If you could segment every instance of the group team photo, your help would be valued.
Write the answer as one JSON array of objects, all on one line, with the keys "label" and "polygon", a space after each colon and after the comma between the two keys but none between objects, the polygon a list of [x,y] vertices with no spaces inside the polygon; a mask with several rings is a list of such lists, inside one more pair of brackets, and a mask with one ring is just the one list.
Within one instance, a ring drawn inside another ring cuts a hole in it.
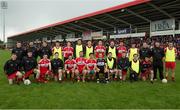
[{"label": "group team photo", "polygon": [[180,49],[180,0],[0,0],[0,109],[179,109],[180,107]]},{"label": "group team photo", "polygon": [[[26,48],[23,48],[21,42],[16,42],[16,47],[12,49],[12,54],[10,60],[7,61],[4,66],[4,71],[7,76],[10,85],[14,83],[20,84],[22,81],[24,84],[28,84],[32,81],[38,83],[46,83],[53,80],[55,81],[62,82],[68,80],[68,79],[74,82],[81,82],[94,81],[98,83],[105,82],[103,83],[108,83],[112,81],[123,81],[130,80],[131,82],[140,80],[144,81],[149,80],[153,84],[157,79],[157,72],[159,72],[159,79],[166,83],[169,79],[175,82],[175,72],[177,52],[173,42],[168,42],[164,48],[161,45],[159,41],[155,41],[153,45],[149,44],[144,41],[138,49],[135,42],[131,42],[129,49],[127,48],[123,41],[119,41],[119,44],[115,44],[114,40],[109,40],[109,46],[104,45],[103,41],[99,40],[95,46],[90,40],[83,44],[80,38],[74,45],[69,41],[62,46],[59,41],[54,42],[54,47],[48,45],[47,41],[42,41],[40,49],[36,47],[33,42],[29,42]],[[31,75],[35,79],[30,79]],[[164,70],[165,68],[165,74]]]}]

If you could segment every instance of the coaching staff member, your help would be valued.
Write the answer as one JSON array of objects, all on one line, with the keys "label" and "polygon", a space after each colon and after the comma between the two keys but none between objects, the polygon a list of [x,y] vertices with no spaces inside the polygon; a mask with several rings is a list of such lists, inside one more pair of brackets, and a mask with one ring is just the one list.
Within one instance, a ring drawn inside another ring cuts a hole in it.
[{"label": "coaching staff member", "polygon": [[163,73],[163,57],[165,56],[164,51],[161,47],[160,49],[160,43],[159,42],[155,42],[155,46],[152,50],[153,64],[154,78],[155,81],[157,78],[157,70],[159,70],[159,76],[161,80],[164,78]]}]

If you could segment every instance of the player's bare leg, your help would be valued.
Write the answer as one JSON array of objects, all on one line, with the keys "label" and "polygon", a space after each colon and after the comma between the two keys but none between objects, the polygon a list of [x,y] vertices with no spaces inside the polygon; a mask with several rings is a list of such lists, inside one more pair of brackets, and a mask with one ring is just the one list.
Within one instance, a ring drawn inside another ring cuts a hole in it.
[{"label": "player's bare leg", "polygon": [[175,81],[175,69],[170,70],[172,71],[172,81]]},{"label": "player's bare leg", "polygon": [[58,72],[58,77],[59,79],[57,80],[62,81],[62,78],[63,70],[59,69]]},{"label": "player's bare leg", "polygon": [[77,78],[77,82],[80,82],[79,70],[76,69],[75,72],[75,74]]},{"label": "player's bare leg", "polygon": [[126,70],[122,71],[124,70],[121,71],[121,76],[120,76],[122,79],[122,81],[126,81],[127,73],[127,71]]},{"label": "player's bare leg", "polygon": [[86,74],[87,76],[87,71],[85,70],[82,71],[83,76],[82,81],[85,82]]},{"label": "player's bare leg", "polygon": [[151,71],[150,69],[150,80],[152,84],[153,82],[154,74],[152,69]]},{"label": "player's bare leg", "polygon": [[100,83],[99,79],[99,75],[100,69],[98,68],[96,68],[96,77],[97,83]]},{"label": "player's bare leg", "polygon": [[142,76],[142,80],[145,81],[146,81],[146,77],[144,76]]},{"label": "player's bare leg", "polygon": [[23,77],[22,73],[18,71],[16,74],[17,80],[17,84],[19,84]]},{"label": "player's bare leg", "polygon": [[106,83],[109,83],[108,74],[108,70],[106,68],[104,72],[105,78]]},{"label": "player's bare leg", "polygon": [[114,76],[114,80],[117,80],[117,74],[118,72],[115,68],[114,70],[113,68],[112,73]]},{"label": "player's bare leg", "polygon": [[165,69],[166,73],[166,79],[168,80],[169,69],[167,68]]},{"label": "player's bare leg", "polygon": [[72,70],[71,75],[71,81],[74,81],[75,72],[76,71]]},{"label": "player's bare leg", "polygon": [[37,79],[35,80],[38,80],[40,76],[40,70],[36,69],[34,69],[34,73],[36,74],[35,78]]},{"label": "player's bare leg", "polygon": [[116,71],[115,74],[115,79],[117,79],[119,74],[119,71]]},{"label": "player's bare leg", "polygon": [[123,81],[127,80],[126,79],[126,75],[122,75],[124,76],[121,76]]},{"label": "player's bare leg", "polygon": [[8,79],[9,85],[12,85],[13,83],[13,79]]},{"label": "player's bare leg", "polygon": [[117,72],[117,76],[119,76],[119,79],[122,80],[122,70],[117,70],[116,74]]}]

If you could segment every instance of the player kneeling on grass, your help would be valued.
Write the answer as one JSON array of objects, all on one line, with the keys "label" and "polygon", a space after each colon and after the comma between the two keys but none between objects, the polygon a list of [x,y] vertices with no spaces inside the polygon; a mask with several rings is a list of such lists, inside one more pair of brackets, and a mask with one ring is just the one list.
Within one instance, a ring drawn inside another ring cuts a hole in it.
[{"label": "player kneeling on grass", "polygon": [[49,59],[48,60],[48,55],[44,54],[42,59],[40,60],[38,64],[38,68],[40,72],[39,76],[38,77],[38,82],[47,83],[48,82],[47,78],[49,78],[51,74],[51,63]]},{"label": "player kneeling on grass", "polygon": [[145,60],[141,62],[141,77],[143,81],[146,81],[149,77],[151,82],[152,84],[153,82],[153,78],[154,76],[152,68],[152,64],[150,60],[150,58],[146,57],[145,56]]},{"label": "player kneeling on grass", "polygon": [[61,82],[62,81],[63,67],[64,66],[63,61],[59,58],[59,54],[57,51],[54,55],[54,59],[51,60],[51,64],[53,76],[55,81],[59,81],[58,80]]},{"label": "player kneeling on grass", "polygon": [[130,81],[132,82],[133,81],[137,81],[138,79],[140,68],[140,63],[139,59],[138,54],[134,54],[133,57],[132,61],[130,63]]},{"label": "player kneeling on grass", "polygon": [[97,60],[97,70],[96,75],[97,83],[100,83],[99,77],[100,79],[99,74],[102,73],[103,73],[103,74],[105,78],[105,82],[108,83],[109,83],[108,76],[108,71],[106,61],[103,57],[103,54],[101,53],[100,52]]},{"label": "player kneeling on grass", "polygon": [[85,82],[85,78],[87,71],[85,68],[86,66],[86,60],[83,56],[83,52],[81,51],[79,52],[80,56],[81,57],[76,58],[76,66],[75,75],[77,76],[77,80],[79,83],[81,78],[80,77],[82,74],[82,81]]},{"label": "player kneeling on grass", "polygon": [[126,52],[124,52],[123,51],[122,56],[119,60],[118,58],[117,66],[118,70],[116,77],[119,76],[120,80],[121,80],[125,81],[126,79],[127,71],[129,67],[129,60],[126,56]]},{"label": "player kneeling on grass", "polygon": [[68,59],[65,61],[65,71],[64,78],[68,77],[66,76],[70,74],[71,78],[71,80],[74,80],[74,78],[76,63],[75,61],[72,57],[72,55],[69,55]]},{"label": "player kneeling on grass", "polygon": [[96,67],[97,69],[96,63],[96,59],[94,58],[94,54],[92,53],[89,54],[90,57],[86,62],[87,67],[86,65],[87,69],[87,73],[89,76],[89,80],[91,77],[91,80],[94,80],[96,72]]},{"label": "player kneeling on grass", "polygon": [[110,52],[109,51],[108,55],[107,59],[106,59],[108,71],[108,79],[112,79],[109,77],[113,76],[111,77],[115,80],[117,80],[117,77],[114,76],[117,74],[116,64],[116,60],[113,56],[112,58],[112,53]]},{"label": "player kneeling on grass", "polygon": [[29,79],[30,75],[33,75],[33,73],[36,77],[37,80],[39,74],[39,70],[37,68],[37,62],[35,58],[33,56],[32,51],[28,51],[27,56],[28,57],[24,57],[22,60],[22,66],[25,73],[23,76],[23,80]]},{"label": "player kneeling on grass", "polygon": [[4,72],[6,73],[9,83],[9,84],[13,84],[15,80],[18,85],[20,81],[21,81],[22,77],[22,75],[19,71],[20,67],[20,63],[17,59],[17,55],[14,53],[12,53],[11,59],[6,62],[4,66]]}]

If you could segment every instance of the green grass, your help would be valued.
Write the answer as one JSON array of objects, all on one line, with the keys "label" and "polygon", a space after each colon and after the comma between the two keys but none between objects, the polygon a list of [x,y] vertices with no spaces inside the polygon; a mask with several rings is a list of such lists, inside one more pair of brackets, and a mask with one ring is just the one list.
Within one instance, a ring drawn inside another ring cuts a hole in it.
[{"label": "green grass", "polygon": [[20,86],[16,85],[8,85],[6,76],[4,74],[2,69],[5,62],[9,57],[10,55],[8,51],[4,51],[0,50],[0,74],[1,72],[0,79],[0,108],[41,108],[102,108],[106,109],[111,108],[124,108],[128,109],[133,108],[141,108],[146,109],[151,108],[151,109],[155,108],[159,109],[161,108],[165,109],[172,108],[180,108],[180,68],[180,62],[177,63],[176,76],[176,82],[174,83],[170,81],[166,84],[162,84],[159,80],[153,84],[148,83],[150,82],[145,82],[139,81],[134,83],[126,82],[122,83],[118,82],[114,82],[107,84],[97,84],[92,82],[90,83],[77,83],[65,82],[61,84],[55,82],[51,82],[47,84],[33,84],[29,86],[26,86],[22,84]]}]

